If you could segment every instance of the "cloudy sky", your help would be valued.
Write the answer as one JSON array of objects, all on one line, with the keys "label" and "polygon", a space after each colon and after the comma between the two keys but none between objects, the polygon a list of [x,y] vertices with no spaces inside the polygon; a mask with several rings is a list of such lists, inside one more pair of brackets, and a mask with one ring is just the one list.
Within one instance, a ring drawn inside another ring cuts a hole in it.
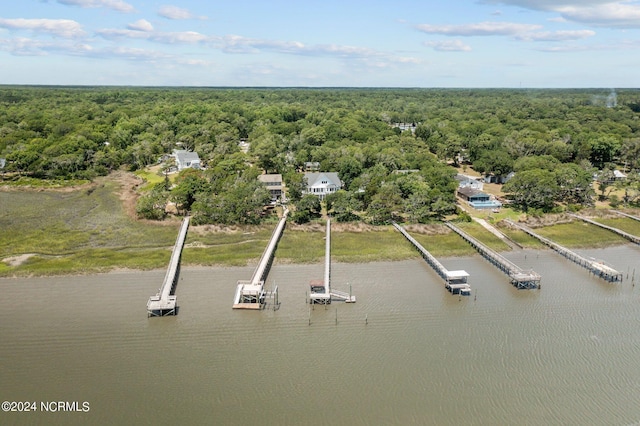
[{"label": "cloudy sky", "polygon": [[233,0],[17,0],[3,2],[0,12],[0,84],[211,86],[498,87],[640,87],[640,0],[577,0]]}]

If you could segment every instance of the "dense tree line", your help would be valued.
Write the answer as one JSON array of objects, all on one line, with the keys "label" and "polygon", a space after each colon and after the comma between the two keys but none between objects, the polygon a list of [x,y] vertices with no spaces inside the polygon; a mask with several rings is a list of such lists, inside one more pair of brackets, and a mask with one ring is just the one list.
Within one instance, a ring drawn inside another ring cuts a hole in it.
[{"label": "dense tree line", "polygon": [[[613,168],[626,167],[627,172],[640,169],[640,90],[618,90],[616,106],[610,103],[610,90],[390,89],[268,89],[21,87],[0,86],[0,158],[6,158],[4,174],[21,174],[41,178],[93,178],[124,166],[133,170],[157,163],[159,158],[177,147],[197,151],[207,170],[183,172],[172,187],[165,182],[140,198],[138,209],[142,216],[162,218],[166,200],[174,201],[181,210],[191,210],[197,223],[256,223],[262,219],[261,205],[268,195],[255,179],[261,171],[283,173],[293,202],[301,202],[297,220],[303,221],[318,215],[316,204],[302,198],[300,170],[307,161],[320,162],[321,170],[338,172],[346,187],[327,200],[326,207],[339,220],[363,219],[378,224],[397,217],[422,222],[440,218],[454,210],[454,172],[444,164],[465,159],[479,172],[500,175],[517,172],[505,189],[520,208],[553,209],[559,202],[581,204],[592,202],[589,179],[600,170],[604,196],[613,184],[604,178]],[[631,172],[622,202],[639,202],[640,184]],[[414,131],[400,131],[393,123],[412,123]],[[250,142],[249,153],[241,152],[239,140]]]}]

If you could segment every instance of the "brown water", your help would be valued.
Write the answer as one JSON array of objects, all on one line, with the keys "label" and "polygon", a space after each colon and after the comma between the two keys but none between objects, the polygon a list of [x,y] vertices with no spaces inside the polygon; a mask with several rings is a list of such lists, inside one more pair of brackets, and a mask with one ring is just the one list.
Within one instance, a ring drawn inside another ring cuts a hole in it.
[{"label": "brown water", "polygon": [[333,287],[347,292],[351,284],[358,303],[311,308],[304,301],[310,278],[321,278],[323,265],[274,265],[268,280],[279,285],[281,309],[249,312],[231,310],[236,280],[249,278],[253,268],[183,269],[177,292],[180,311],[177,317],[146,318],[146,301],[159,287],[165,272],[119,273],[77,277],[0,280],[2,307],[0,311],[0,399],[12,401],[88,401],[90,412],[0,413],[0,424],[124,424],[411,425],[521,425],[617,425],[640,424],[640,247],[628,245],[602,250],[579,251],[584,255],[602,258],[626,275],[623,284],[608,284],[551,251],[520,251],[506,255],[521,267],[532,267],[543,275],[541,290],[515,290],[505,276],[479,256],[441,260],[449,269],[467,269],[475,296],[461,298],[447,293],[437,275],[422,261],[332,265]]}]

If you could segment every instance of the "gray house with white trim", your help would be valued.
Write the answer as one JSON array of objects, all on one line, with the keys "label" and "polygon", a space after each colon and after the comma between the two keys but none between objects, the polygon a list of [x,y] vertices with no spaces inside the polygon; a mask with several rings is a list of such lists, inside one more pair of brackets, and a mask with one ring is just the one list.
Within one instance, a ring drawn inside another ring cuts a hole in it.
[{"label": "gray house with white trim", "polygon": [[312,194],[318,196],[322,201],[326,195],[327,195],[335,192],[342,188],[342,183],[336,172],[316,172],[312,173],[305,173],[304,178],[306,186],[305,193],[308,194]]},{"label": "gray house with white trim", "polygon": [[200,159],[197,153],[185,150],[173,150],[172,156],[174,157],[176,162],[177,170],[180,171],[187,168],[200,169],[201,165]]}]

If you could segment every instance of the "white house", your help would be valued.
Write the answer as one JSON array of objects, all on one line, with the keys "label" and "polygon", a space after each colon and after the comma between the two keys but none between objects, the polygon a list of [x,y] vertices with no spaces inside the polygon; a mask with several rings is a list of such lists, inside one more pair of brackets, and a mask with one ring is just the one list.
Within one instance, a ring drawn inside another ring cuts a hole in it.
[{"label": "white house", "polygon": [[322,200],[327,195],[335,192],[342,188],[342,183],[338,176],[338,174],[334,172],[316,172],[314,173],[305,173],[304,180],[305,178],[306,188],[305,193],[316,195]]},{"label": "white house", "polygon": [[455,178],[460,188],[467,187],[481,191],[483,190],[483,184],[482,178],[478,177],[478,178],[471,176],[460,174],[456,174]]},{"label": "white house", "polygon": [[197,153],[184,150],[173,150],[172,156],[175,158],[176,164],[178,171],[180,171],[186,168],[190,168],[199,169],[201,165],[200,159]]}]

